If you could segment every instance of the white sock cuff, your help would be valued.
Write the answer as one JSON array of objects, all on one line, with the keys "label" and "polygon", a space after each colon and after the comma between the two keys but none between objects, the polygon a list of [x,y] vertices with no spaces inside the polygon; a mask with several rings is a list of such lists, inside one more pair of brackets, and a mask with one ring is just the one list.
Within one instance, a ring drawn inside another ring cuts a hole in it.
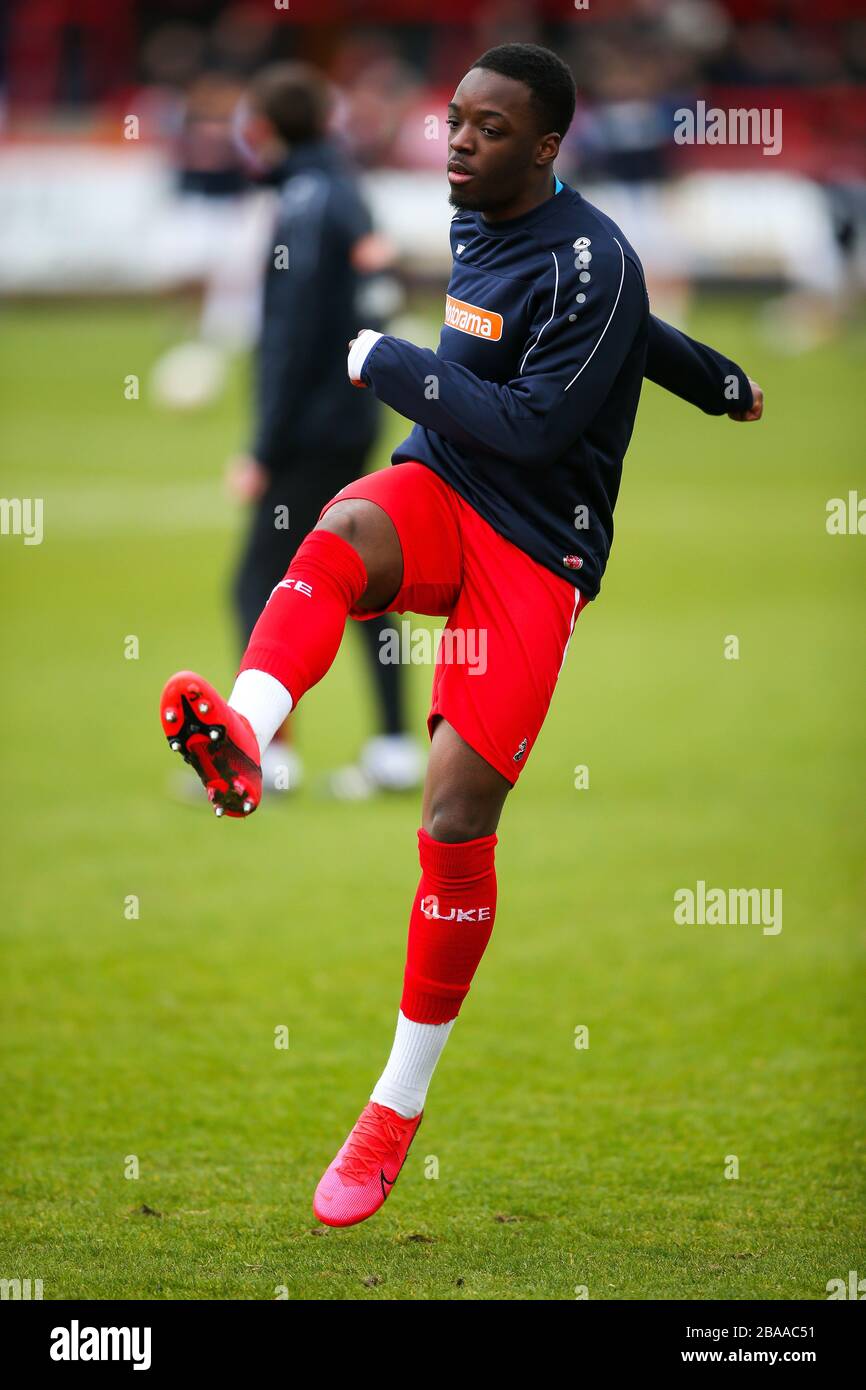
[{"label": "white sock cuff", "polygon": [[247,718],[254,731],[262,756],[279,728],[293,708],[293,699],[286,689],[274,676],[251,668],[239,673],[228,701],[229,706]]},{"label": "white sock cuff", "polygon": [[399,1010],[394,1042],[388,1062],[370,1097],[374,1101],[394,1110],[405,1118],[411,1118],[419,1114],[424,1107],[427,1091],[440,1056],[456,1019],[440,1024],[417,1023],[409,1019]]}]

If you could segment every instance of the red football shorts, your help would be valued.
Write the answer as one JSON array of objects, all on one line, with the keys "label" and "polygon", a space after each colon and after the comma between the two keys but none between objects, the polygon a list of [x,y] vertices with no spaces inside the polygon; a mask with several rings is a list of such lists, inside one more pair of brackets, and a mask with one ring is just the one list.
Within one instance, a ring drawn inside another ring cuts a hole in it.
[{"label": "red football shorts", "polygon": [[391,603],[376,613],[353,609],[350,616],[361,621],[391,611],[448,617],[436,655],[428,728],[431,738],[437,719],[443,716],[475,751],[513,784],[525,766],[549,707],[576,619],[586,599],[571,583],[547,569],[500,535],[445,481],[422,463],[406,462],[371,474],[344,487],[323,509],[322,516],[335,502],[358,498],[377,503],[391,519],[400,541],[403,558],[403,583]]}]

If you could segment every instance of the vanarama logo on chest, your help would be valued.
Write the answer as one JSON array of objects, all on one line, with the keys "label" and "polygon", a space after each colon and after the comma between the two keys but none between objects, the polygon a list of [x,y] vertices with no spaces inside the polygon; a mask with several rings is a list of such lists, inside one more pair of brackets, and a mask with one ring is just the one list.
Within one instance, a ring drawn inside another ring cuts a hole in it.
[{"label": "vanarama logo on chest", "polygon": [[492,341],[496,341],[502,338],[503,320],[500,314],[473,305],[446,294],[445,321],[448,326],[463,332]]}]

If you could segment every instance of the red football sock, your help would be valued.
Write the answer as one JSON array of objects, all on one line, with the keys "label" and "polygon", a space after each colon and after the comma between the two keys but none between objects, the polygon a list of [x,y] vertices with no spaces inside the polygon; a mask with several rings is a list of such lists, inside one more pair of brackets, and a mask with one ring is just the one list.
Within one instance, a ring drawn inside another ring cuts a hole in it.
[{"label": "red football sock", "polygon": [[295,708],[304,693],[325,676],[339,649],[348,613],[367,588],[367,568],[354,548],[337,534],[315,529],[301,543],[282,582],[275,588],[254,629],[239,670],[255,669],[271,675],[289,691]]},{"label": "red football sock", "polygon": [[405,1017],[419,1023],[441,1024],[456,1017],[492,933],[496,903],[496,880],[494,862],[495,834],[462,843],[435,842],[422,828],[418,833],[422,874],[410,917],[407,960],[400,1008]]}]

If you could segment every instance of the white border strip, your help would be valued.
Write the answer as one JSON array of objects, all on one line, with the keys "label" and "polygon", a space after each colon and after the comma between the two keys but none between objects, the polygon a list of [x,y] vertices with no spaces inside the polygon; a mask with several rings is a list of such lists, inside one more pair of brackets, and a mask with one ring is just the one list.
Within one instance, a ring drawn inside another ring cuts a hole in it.
[{"label": "white border strip", "polygon": [[578,609],[582,593],[575,587],[575,595],[574,604],[569,632],[565,645],[561,662],[556,679],[558,681],[564,667],[570,644],[574,631],[578,614]]},{"label": "white border strip", "polygon": [[624,274],[625,262],[623,249],[617,238],[613,237],[620,250],[622,261],[621,277],[616,299],[607,322],[598,340],[583,365],[564,389],[567,391],[570,387],[574,383],[591,360],[604,337],[618,305],[624,280]]}]

